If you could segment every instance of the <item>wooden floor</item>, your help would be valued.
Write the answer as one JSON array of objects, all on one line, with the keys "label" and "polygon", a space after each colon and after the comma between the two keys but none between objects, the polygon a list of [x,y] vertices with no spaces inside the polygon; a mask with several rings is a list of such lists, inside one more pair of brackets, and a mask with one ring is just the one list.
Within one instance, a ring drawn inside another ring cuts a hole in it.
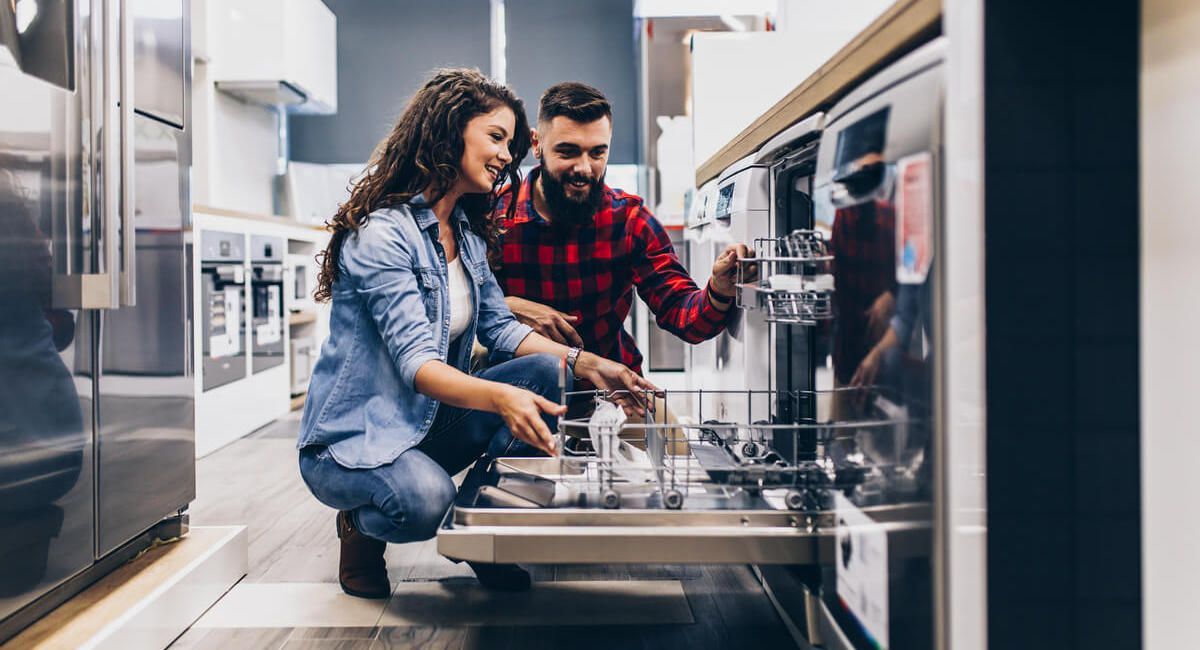
[{"label": "wooden floor", "polygon": [[[257,628],[204,626],[204,619],[176,641],[172,648],[562,648],[769,648],[793,646],[789,635],[748,566],[587,566],[560,565],[530,567],[536,582],[591,581],[629,581],[628,590],[636,594],[639,581],[679,581],[694,623],[624,625],[605,617],[603,602],[598,603],[596,624],[554,625],[554,611],[539,613],[544,625],[373,626]],[[333,511],[315,501],[300,480],[294,443],[298,421],[290,416],[197,462],[197,498],[191,508],[193,525],[246,524],[249,532],[249,571],[244,583],[295,584],[296,589],[313,589],[315,583],[336,583],[337,544]],[[404,590],[404,583],[437,581],[457,589],[475,582],[469,568],[438,556],[435,539],[420,543],[390,546],[387,555],[390,579]],[[462,607],[480,607],[487,600],[465,599]],[[456,612],[455,621],[470,620],[470,613]]]}]

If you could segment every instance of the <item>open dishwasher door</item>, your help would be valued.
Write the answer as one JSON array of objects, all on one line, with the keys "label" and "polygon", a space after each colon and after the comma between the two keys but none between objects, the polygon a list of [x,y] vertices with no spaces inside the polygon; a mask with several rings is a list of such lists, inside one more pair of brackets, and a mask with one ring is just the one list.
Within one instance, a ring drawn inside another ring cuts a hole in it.
[{"label": "open dishwasher door", "polygon": [[[826,418],[833,395],[799,390],[782,395],[766,390],[711,391],[683,390],[660,394],[654,412],[629,421],[610,400],[614,395],[591,391],[565,394],[573,413],[560,422],[558,437],[562,451],[559,457],[501,458],[477,463],[469,473],[438,535],[438,551],[450,559],[519,564],[685,564],[832,565],[837,557],[837,500],[883,490],[881,479],[852,459],[841,463],[796,452],[795,437],[815,438],[832,450],[838,440],[870,429],[889,436],[909,423],[883,417],[833,423]],[[866,507],[874,522],[894,538],[897,551],[928,546],[928,503],[889,503]],[[820,412],[826,421],[780,422],[776,412],[781,402],[814,401],[821,405],[788,407],[788,413]],[[736,400],[746,411],[722,422],[708,416]],[[594,402],[594,409],[578,407],[582,400]]]}]

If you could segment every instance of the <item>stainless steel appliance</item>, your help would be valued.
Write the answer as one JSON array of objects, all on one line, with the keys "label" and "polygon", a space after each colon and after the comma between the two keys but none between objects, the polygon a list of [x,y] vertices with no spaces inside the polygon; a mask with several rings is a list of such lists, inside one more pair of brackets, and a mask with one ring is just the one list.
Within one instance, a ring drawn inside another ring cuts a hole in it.
[{"label": "stainless steel appliance", "polygon": [[189,341],[190,314],[190,49],[188,0],[136,3],[129,0],[64,0],[56,2],[0,3],[0,143],[0,553],[0,642],[148,545],[156,535],[179,535],[184,519],[179,516],[194,497],[194,393]]},{"label": "stainless steel appliance", "polygon": [[247,377],[246,320],[245,234],[214,231],[203,231],[201,237],[201,262],[202,348],[203,360],[201,371],[203,391],[207,391]]},{"label": "stainless steel appliance", "polygon": [[256,373],[285,364],[284,343],[284,279],[283,258],[286,251],[286,242],[281,238],[255,235],[250,237],[252,270],[251,283],[252,314],[251,329],[252,336],[251,357],[252,372]]},{"label": "stainless steel appliance", "polygon": [[288,254],[285,259],[286,270],[290,271],[291,277],[289,282],[288,297],[287,303],[289,311],[299,311],[312,310],[316,308],[316,303],[313,297],[316,286],[318,269],[316,261],[312,255],[300,254]]},{"label": "stainless steel appliance", "polygon": [[926,44],[862,84],[829,111],[790,128],[702,192],[712,210],[693,210],[689,231],[697,241],[749,238],[758,256],[741,264],[738,305],[744,312],[726,340],[692,353],[703,362],[688,391],[666,391],[665,406],[644,419],[622,421],[599,394],[574,395],[596,403],[594,414],[560,421],[558,459],[503,459],[475,466],[439,534],[439,550],[448,557],[480,561],[540,563],[750,563],[809,643],[838,648],[929,648],[934,642],[935,587],[934,518],[941,497],[934,485],[943,460],[935,385],[943,342],[938,324],[939,159],[943,44]]},{"label": "stainless steel appliance", "polygon": [[313,337],[291,338],[291,395],[299,395],[307,392],[313,368],[319,354],[319,347]]},{"label": "stainless steel appliance", "polygon": [[[827,355],[821,342],[817,366],[829,367],[834,388],[868,383],[877,387],[874,404],[834,403],[838,418],[867,416],[888,418],[905,423],[886,438],[863,430],[830,451],[838,462],[854,459],[872,478],[838,502],[837,515],[847,523],[838,531],[838,562],[823,569],[820,630],[827,647],[866,648],[926,648],[934,645],[935,612],[946,610],[945,602],[935,606],[935,551],[934,547],[935,477],[944,475],[943,438],[936,388],[944,343],[941,329],[940,266],[942,109],[945,41],[940,39],[915,50],[858,86],[830,110],[820,144],[814,181],[815,226],[828,231],[836,288]],[[927,503],[928,509],[910,508],[906,524],[928,534],[903,538],[872,512],[880,507],[899,507]]]}]

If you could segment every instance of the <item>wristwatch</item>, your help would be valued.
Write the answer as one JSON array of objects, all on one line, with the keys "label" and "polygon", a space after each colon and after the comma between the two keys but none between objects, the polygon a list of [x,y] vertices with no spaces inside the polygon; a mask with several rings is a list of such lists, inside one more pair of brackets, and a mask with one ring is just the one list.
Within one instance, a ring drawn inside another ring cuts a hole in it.
[{"label": "wristwatch", "polygon": [[708,296],[715,307],[726,307],[730,306],[736,296],[731,296],[727,297],[720,294],[713,288],[711,280],[710,280],[707,287]]},{"label": "wristwatch", "polygon": [[570,347],[566,356],[566,362],[567,368],[573,378],[578,379],[575,372],[575,367],[582,350],[577,347]]}]

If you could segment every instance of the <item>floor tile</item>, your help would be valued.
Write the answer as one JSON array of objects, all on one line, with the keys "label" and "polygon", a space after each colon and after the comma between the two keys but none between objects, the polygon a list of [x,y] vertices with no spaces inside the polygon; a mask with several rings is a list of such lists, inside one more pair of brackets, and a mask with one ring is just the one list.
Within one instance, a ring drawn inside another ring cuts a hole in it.
[{"label": "floor tile", "polygon": [[254,627],[244,627],[236,629],[204,629],[193,627],[170,646],[170,650],[279,650],[288,639],[293,631],[290,627],[274,627],[270,628]]},{"label": "floor tile", "polygon": [[296,628],[290,638],[292,640],[304,640],[308,639],[321,640],[368,640],[377,637],[379,632],[379,627],[304,627]]},{"label": "floor tile", "polygon": [[423,650],[444,649],[488,648],[490,650],[500,650],[507,647],[503,645],[480,643],[478,632],[479,628],[432,626],[381,627],[379,636],[375,642],[380,650],[419,648]]},{"label": "floor tile", "polygon": [[291,639],[284,644],[281,650],[371,650],[382,647],[377,641],[369,639]]},{"label": "floor tile", "polygon": [[241,582],[196,623],[195,627],[228,628],[255,627],[372,627],[376,625],[387,601],[356,598],[343,593],[336,583],[257,583]]},{"label": "floor tile", "polygon": [[421,625],[460,626],[501,625],[627,625],[649,623],[674,624],[694,622],[680,581],[638,580],[536,583],[531,591],[519,593],[502,593],[485,590],[472,581],[455,581],[435,583],[400,583],[379,623],[380,627]]}]

